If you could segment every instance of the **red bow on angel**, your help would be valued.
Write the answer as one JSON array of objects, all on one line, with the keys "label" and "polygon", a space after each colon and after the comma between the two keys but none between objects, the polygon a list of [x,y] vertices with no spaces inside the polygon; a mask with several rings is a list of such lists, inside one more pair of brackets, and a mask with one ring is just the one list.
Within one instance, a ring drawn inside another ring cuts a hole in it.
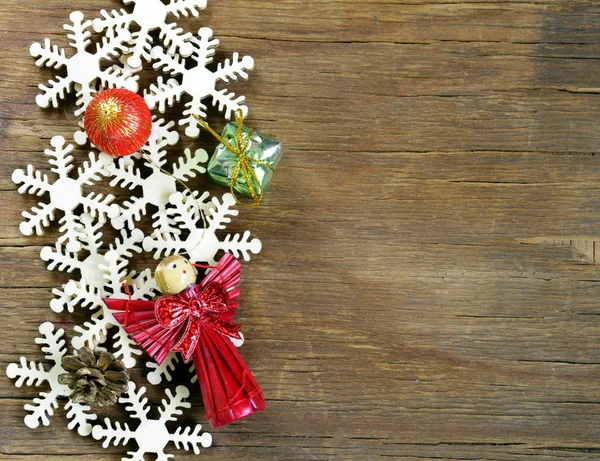
[{"label": "red bow on angel", "polygon": [[196,268],[184,257],[176,255],[167,258],[160,263],[155,273],[155,279],[164,296],[155,301],[106,298],[104,302],[131,337],[153,358],[161,365],[170,351],[180,352],[185,360],[193,359],[202,393],[206,417],[212,426],[217,428],[243,418],[266,407],[262,391],[232,342],[242,339],[239,329],[242,325],[231,322],[238,306],[239,288],[241,265],[232,255],[226,254],[199,284],[195,284],[197,273]]}]

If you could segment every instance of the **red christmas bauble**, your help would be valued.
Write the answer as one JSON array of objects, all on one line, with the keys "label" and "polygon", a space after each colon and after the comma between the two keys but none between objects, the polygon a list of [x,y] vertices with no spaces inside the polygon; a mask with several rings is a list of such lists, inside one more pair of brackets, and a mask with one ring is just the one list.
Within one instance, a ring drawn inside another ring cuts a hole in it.
[{"label": "red christmas bauble", "polygon": [[84,127],[90,141],[102,151],[114,157],[127,156],[139,151],[151,135],[152,125],[152,117],[149,107],[141,96],[127,89],[106,89],[96,94],[86,109],[84,119]]}]

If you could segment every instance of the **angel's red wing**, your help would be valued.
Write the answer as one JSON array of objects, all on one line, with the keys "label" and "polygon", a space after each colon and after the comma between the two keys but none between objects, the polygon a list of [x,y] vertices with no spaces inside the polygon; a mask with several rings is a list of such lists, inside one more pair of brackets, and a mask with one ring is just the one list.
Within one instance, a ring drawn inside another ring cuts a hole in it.
[{"label": "angel's red wing", "polygon": [[238,285],[239,284],[242,265],[234,256],[229,253],[225,253],[214,268],[205,277],[200,284],[200,289],[204,289],[212,282],[216,281],[222,284],[224,288],[228,293],[230,302],[230,312],[225,314],[220,314],[221,317],[229,321],[233,318],[233,313],[237,308],[239,304],[238,300],[240,292]]},{"label": "angel's red wing", "polygon": [[155,310],[155,301],[103,298],[104,303],[111,311],[116,319],[135,342],[139,344],[158,364],[162,363],[179,337],[181,328],[167,329],[160,325],[156,319]]}]

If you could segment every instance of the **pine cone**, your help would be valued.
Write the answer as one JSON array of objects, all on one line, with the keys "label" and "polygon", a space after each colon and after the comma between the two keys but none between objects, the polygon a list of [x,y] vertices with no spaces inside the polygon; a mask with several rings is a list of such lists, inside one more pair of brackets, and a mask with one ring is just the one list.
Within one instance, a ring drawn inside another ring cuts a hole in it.
[{"label": "pine cone", "polygon": [[97,407],[101,407],[115,404],[120,394],[127,391],[129,378],[126,368],[121,360],[117,360],[113,355],[107,352],[93,351],[86,346],[77,351],[76,355],[63,357],[61,365],[67,373],[58,376],[59,383],[67,386],[73,391],[69,397],[75,403],[82,403]]}]

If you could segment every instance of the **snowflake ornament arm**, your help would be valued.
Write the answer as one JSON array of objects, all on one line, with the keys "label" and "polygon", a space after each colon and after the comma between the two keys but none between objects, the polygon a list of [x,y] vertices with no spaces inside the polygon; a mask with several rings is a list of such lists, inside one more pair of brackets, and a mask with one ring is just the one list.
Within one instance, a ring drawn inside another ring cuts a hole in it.
[{"label": "snowflake ornament arm", "polygon": [[167,106],[171,106],[180,101],[183,90],[179,82],[175,79],[168,79],[165,83],[162,77],[158,77],[156,84],[151,84],[149,87],[150,92],[145,92],[145,100],[151,108],[156,108],[157,104],[159,112],[164,113],[166,110]]},{"label": "snowflake ornament arm", "polygon": [[98,425],[94,426],[92,436],[97,440],[104,439],[102,446],[104,448],[108,448],[112,442],[114,446],[123,445],[127,444],[131,439],[135,437],[135,433],[129,429],[129,427],[125,422],[122,428],[118,420],[114,424],[114,428],[112,422],[109,418],[105,418],[104,421],[106,428],[104,428]]},{"label": "snowflake ornament arm", "polygon": [[12,177],[13,182],[22,185],[18,188],[18,192],[22,194],[27,193],[40,196],[50,191],[51,185],[49,184],[47,175],[40,172],[34,169],[33,165],[28,165],[26,172],[20,169],[14,171]]},{"label": "snowflake ornament arm", "polygon": [[175,178],[182,181],[186,181],[197,176],[197,173],[202,174],[206,173],[206,169],[203,165],[208,161],[208,153],[203,149],[198,149],[192,153],[191,149],[187,148],[184,151],[184,156],[178,158],[178,163],[174,163],[172,167],[173,175]]},{"label": "snowflake ornament arm", "polygon": [[[170,352],[160,365],[152,361],[146,362],[146,366],[153,371],[147,373],[146,377],[149,382],[154,385],[160,384],[163,380],[163,379],[169,382],[172,381],[172,373],[179,362],[179,359],[176,353]],[[188,370],[190,374],[190,381],[192,384],[197,382],[197,375],[195,371],[195,367],[193,361],[191,361]]]},{"label": "snowflake ornament arm", "polygon": [[146,362],[146,366],[152,370],[147,373],[146,377],[149,382],[154,385],[158,385],[165,379],[170,382],[172,379],[172,372],[174,371],[176,366],[179,361],[177,354],[173,352],[169,352],[169,353],[166,357],[161,364],[159,364],[153,361]]},{"label": "snowflake ornament arm", "polygon": [[63,284],[60,289],[56,288],[52,289],[51,291],[54,297],[50,302],[50,306],[51,310],[57,313],[63,312],[66,310],[70,313],[74,312],[73,306],[71,302],[71,297],[65,292],[66,284]]},{"label": "snowflake ornament arm", "polygon": [[194,17],[198,17],[202,9],[206,8],[207,3],[206,0],[170,0],[170,4],[166,5],[166,10],[170,13],[174,15],[178,18],[181,16],[188,17],[191,13]]},{"label": "snowflake ornament arm", "polygon": [[51,393],[45,392],[40,392],[38,397],[33,398],[32,404],[25,404],[24,409],[31,414],[25,416],[24,423],[30,428],[34,429],[40,426],[40,423],[49,427],[50,421],[49,417],[54,415],[54,411],[58,406],[58,401],[56,396]]},{"label": "snowflake ornament arm", "polygon": [[[71,341],[72,346],[76,349],[78,349],[85,346],[96,349],[101,349],[100,345],[106,342],[109,326],[106,322],[103,321],[102,311],[98,310],[93,313],[89,321],[85,321],[82,325],[76,325],[73,330],[79,335],[73,337]],[[118,354],[114,354],[118,357],[122,356]]]},{"label": "snowflake ornament arm", "polygon": [[67,412],[66,416],[69,421],[68,428],[70,430],[77,429],[80,436],[87,436],[91,434],[92,430],[92,425],[90,422],[97,420],[97,415],[93,413],[90,413],[91,409],[88,405],[75,403],[70,400],[63,406]]},{"label": "snowflake ornament arm", "polygon": [[19,364],[12,363],[7,366],[7,376],[12,379],[16,379],[15,386],[20,387],[24,384],[28,386],[40,386],[45,381],[49,381],[49,375],[42,364],[37,364],[33,361],[27,362],[26,357],[21,357]]},{"label": "snowflake ornament arm", "polygon": [[178,416],[183,415],[183,409],[192,407],[190,403],[184,401],[184,398],[189,397],[189,390],[183,386],[177,388],[176,394],[173,394],[169,388],[164,391],[168,398],[162,400],[162,406],[159,410],[160,418],[158,420],[165,424],[168,421],[176,421]]},{"label": "snowflake ornament arm", "polygon": [[130,414],[130,416],[143,422],[147,420],[147,416],[150,410],[148,406],[148,400],[145,396],[146,387],[142,387],[136,392],[135,383],[129,383],[129,391],[123,396],[119,400],[120,403],[128,404],[125,408]]},{"label": "snowflake ornament arm", "polygon": [[38,58],[35,63],[36,66],[40,67],[44,66],[49,68],[58,69],[67,65],[68,61],[65,50],[60,48],[55,44],[53,45],[50,39],[46,38],[43,44],[37,42],[32,44],[30,48],[30,54],[34,57]]}]

